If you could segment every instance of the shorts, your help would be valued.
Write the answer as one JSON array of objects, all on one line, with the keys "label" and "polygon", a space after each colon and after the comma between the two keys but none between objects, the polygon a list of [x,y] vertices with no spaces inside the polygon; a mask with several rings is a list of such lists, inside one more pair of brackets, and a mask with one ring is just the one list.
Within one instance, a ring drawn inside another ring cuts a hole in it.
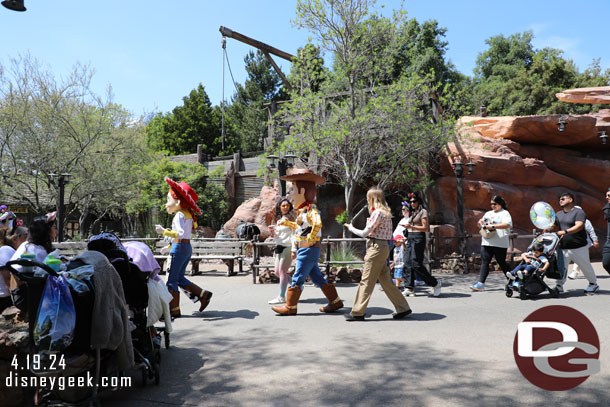
[{"label": "shorts", "polygon": [[394,271],[394,278],[399,278],[404,279],[403,270],[403,268],[395,268]]}]

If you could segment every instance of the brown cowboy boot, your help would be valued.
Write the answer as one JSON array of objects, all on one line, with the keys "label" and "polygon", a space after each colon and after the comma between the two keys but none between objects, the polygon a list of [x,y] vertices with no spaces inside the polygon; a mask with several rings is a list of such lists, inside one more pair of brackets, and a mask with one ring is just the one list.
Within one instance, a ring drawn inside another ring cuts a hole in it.
[{"label": "brown cowboy boot", "polygon": [[202,290],[200,287],[193,283],[191,283],[183,287],[183,289],[190,293],[189,296],[195,302],[200,300],[200,305],[199,312],[201,312],[209,305],[211,297],[214,294],[206,290]]},{"label": "brown cowboy boot", "polygon": [[170,312],[170,316],[174,318],[179,318],[181,315],[179,303],[180,301],[180,293],[169,289],[170,294],[172,295],[172,299],[169,304]]},{"label": "brown cowboy boot", "polygon": [[333,284],[326,283],[322,285],[321,289],[324,294],[329,302],[326,306],[320,308],[320,312],[331,313],[345,306],[339,297],[335,287]]},{"label": "brown cowboy boot", "polygon": [[294,287],[289,287],[287,291],[286,298],[286,303],[280,306],[280,305],[273,306],[272,309],[276,312],[281,315],[297,315],[297,304],[299,299],[302,292],[297,286]]}]

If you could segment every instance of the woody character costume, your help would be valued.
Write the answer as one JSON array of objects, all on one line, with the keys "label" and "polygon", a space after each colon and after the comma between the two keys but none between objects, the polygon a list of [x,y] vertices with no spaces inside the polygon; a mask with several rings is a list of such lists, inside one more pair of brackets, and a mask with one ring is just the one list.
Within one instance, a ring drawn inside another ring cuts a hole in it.
[{"label": "woody character costume", "polygon": [[297,306],[305,280],[309,276],[314,284],[322,290],[329,302],[326,306],[320,308],[320,311],[328,313],[333,312],[343,307],[343,303],[338,296],[335,286],[327,282],[318,266],[320,254],[320,243],[322,224],[319,212],[314,202],[316,197],[316,185],[324,182],[325,178],[314,173],[308,169],[294,169],[289,175],[281,176],[282,180],[289,181],[288,190],[288,196],[297,211],[297,219],[295,223],[285,219],[280,223],[296,230],[294,245],[292,250],[296,255],[296,263],[295,272],[292,278],[291,285],[287,291],[285,304],[273,306],[272,309],[280,315],[297,315]]},{"label": "woody character costume", "polygon": [[200,288],[185,277],[185,272],[192,254],[192,248],[190,243],[191,231],[196,228],[196,221],[195,214],[202,214],[201,210],[196,204],[199,195],[184,181],[178,183],[165,176],[165,181],[171,186],[167,196],[166,210],[170,214],[175,214],[172,221],[172,230],[164,229],[161,225],[156,225],[156,231],[172,244],[164,250],[165,252],[169,251],[171,258],[171,264],[168,277],[167,286],[172,296],[170,304],[170,313],[172,317],[180,317],[180,298],[178,286],[182,288],[196,301],[200,301],[199,313],[203,311],[208,305],[213,294]]}]

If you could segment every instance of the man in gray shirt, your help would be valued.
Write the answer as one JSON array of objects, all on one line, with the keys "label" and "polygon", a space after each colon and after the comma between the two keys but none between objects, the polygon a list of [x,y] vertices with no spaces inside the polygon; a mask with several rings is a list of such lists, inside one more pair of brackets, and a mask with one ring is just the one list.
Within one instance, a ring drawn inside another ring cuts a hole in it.
[{"label": "man in gray shirt", "polygon": [[[577,264],[590,284],[585,288],[585,293],[593,293],[597,292],[599,288],[594,270],[590,261],[587,240],[587,235],[584,227],[586,219],[585,212],[578,207],[574,207],[574,195],[568,191],[560,195],[559,204],[562,209],[556,213],[556,225],[560,230],[556,233],[562,238],[561,243],[561,247],[563,251],[565,265],[569,265],[572,260]],[[556,288],[559,292],[563,292],[563,286],[566,281],[567,275],[564,275],[563,280],[557,280],[557,284]]]}]

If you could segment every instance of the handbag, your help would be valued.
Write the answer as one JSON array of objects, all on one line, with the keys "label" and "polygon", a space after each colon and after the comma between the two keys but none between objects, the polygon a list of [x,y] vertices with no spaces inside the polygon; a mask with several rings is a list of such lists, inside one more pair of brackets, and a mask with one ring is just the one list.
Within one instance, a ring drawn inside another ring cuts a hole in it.
[{"label": "handbag", "polygon": [[481,226],[480,232],[481,236],[487,239],[492,238],[496,236],[496,231],[495,229],[491,230],[487,228],[493,224],[487,220],[484,220],[482,228]]},{"label": "handbag", "polygon": [[286,246],[278,245],[277,244],[274,248],[274,253],[279,255],[280,253],[281,255],[286,248]]}]

